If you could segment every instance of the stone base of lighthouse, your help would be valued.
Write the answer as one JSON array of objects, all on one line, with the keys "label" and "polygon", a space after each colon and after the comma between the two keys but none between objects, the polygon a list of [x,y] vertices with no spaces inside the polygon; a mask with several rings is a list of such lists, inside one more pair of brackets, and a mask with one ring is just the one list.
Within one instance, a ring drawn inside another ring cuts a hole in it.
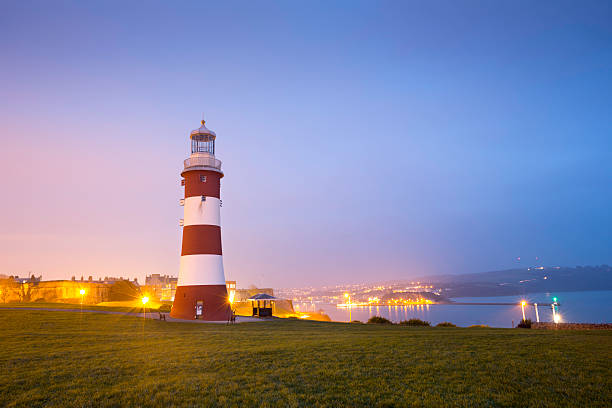
[{"label": "stone base of lighthouse", "polygon": [[195,319],[209,321],[227,321],[231,315],[231,309],[228,301],[228,297],[226,285],[207,285],[177,286],[174,300],[170,314],[172,318],[193,320]]}]

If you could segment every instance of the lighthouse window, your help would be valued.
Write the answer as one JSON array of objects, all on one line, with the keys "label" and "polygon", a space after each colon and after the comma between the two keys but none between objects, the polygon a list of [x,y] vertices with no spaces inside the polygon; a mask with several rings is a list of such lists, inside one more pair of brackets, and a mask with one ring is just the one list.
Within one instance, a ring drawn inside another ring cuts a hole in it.
[{"label": "lighthouse window", "polygon": [[200,181],[202,182],[206,182],[206,177],[205,175],[201,175],[200,177]]}]

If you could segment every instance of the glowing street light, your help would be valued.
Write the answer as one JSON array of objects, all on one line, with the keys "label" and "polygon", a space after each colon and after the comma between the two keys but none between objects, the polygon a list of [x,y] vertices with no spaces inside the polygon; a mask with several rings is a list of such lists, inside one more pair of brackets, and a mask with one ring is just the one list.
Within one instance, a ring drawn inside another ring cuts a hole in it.
[{"label": "glowing street light", "polygon": [[552,310],[553,314],[553,321],[554,323],[558,323],[560,320],[560,315],[558,315],[557,310],[558,302],[558,298],[556,297],[554,297],[552,298],[553,302],[551,305]]},{"label": "glowing street light", "polygon": [[352,321],[352,317],[351,302],[349,293],[344,293],[344,297],[348,299],[349,318],[349,321]]},{"label": "glowing street light", "polygon": [[527,320],[525,318],[525,312],[524,308],[527,303],[527,302],[523,300],[524,301],[521,301],[522,314],[523,320],[523,321]]},{"label": "glowing street light", "polygon": [[86,293],[85,289],[80,289],[80,292],[79,290],[80,295],[84,295]]},{"label": "glowing street light", "polygon": [[144,335],[145,326],[146,316],[146,305],[149,301],[149,297],[147,296],[143,296],[141,299],[141,300],[143,307],[143,330],[143,337]]}]

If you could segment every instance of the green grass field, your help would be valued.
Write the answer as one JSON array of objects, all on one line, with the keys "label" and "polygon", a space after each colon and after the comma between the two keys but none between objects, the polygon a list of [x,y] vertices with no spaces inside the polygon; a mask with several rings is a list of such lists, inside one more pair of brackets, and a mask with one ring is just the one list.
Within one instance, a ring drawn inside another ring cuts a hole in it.
[{"label": "green grass field", "polygon": [[[0,311],[4,308],[12,309],[16,308],[25,309],[37,309],[41,308],[52,309],[81,309],[81,304],[65,303],[56,303],[34,302],[23,303],[15,302],[13,303],[8,303],[0,304]],[[143,308],[119,307],[90,305],[83,305],[82,310],[107,311],[141,313]],[[147,312],[151,309],[147,308]]]},{"label": "green grass field", "polygon": [[612,331],[545,331],[510,329],[421,328],[282,320],[234,325],[176,323],[147,320],[131,316],[84,313],[0,309],[0,406],[54,406],[58,407],[81,406],[233,406],[237,407],[334,406],[427,406],[436,407],[459,406],[576,407],[612,405]]}]

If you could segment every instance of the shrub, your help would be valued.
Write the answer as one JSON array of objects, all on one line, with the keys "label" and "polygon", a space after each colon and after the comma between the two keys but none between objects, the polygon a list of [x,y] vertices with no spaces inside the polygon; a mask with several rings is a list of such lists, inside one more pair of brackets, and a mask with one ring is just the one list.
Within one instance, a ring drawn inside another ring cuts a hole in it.
[{"label": "shrub", "polygon": [[159,312],[164,313],[169,313],[171,310],[171,305],[166,304],[162,304],[158,309]]},{"label": "shrub", "polygon": [[399,322],[400,325],[413,326],[420,326],[424,327],[431,326],[430,322],[415,318],[407,320]]},{"label": "shrub", "polygon": [[[119,280],[110,285],[108,301],[132,301],[135,299],[140,299],[143,295],[140,291],[132,282],[125,280]],[[79,300],[80,303],[80,297]]]},{"label": "shrub", "polygon": [[457,326],[450,322],[441,322],[436,325],[436,327],[457,327]]},{"label": "shrub", "polygon": [[487,325],[478,324],[474,325],[468,326],[468,328],[489,328],[489,326]]},{"label": "shrub", "polygon": [[520,328],[528,328],[530,329],[532,325],[532,323],[531,319],[525,319],[527,320],[522,319],[518,324],[517,327]]},{"label": "shrub", "polygon": [[364,323],[358,320],[354,320],[349,323],[362,324]]},{"label": "shrub", "polygon": [[366,322],[369,324],[391,324],[393,323],[389,320],[383,317],[379,316],[373,316]]}]

